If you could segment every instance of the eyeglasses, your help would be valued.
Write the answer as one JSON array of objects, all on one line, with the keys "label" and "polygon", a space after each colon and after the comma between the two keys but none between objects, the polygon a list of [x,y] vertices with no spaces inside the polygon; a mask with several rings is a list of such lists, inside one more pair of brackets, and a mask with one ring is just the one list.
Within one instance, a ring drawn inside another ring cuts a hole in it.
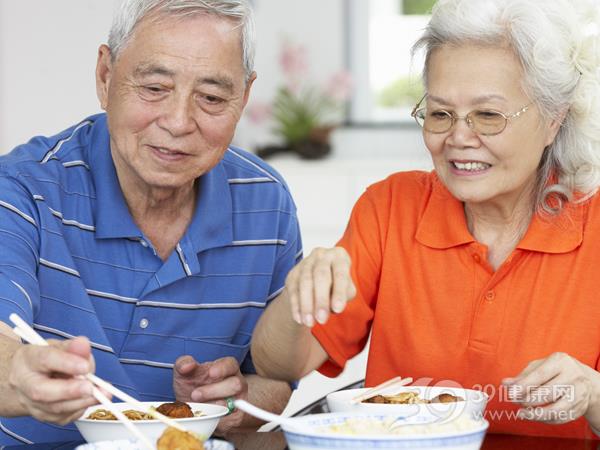
[{"label": "eyeglasses", "polygon": [[482,109],[483,110],[474,110],[462,117],[458,116],[454,113],[441,109],[430,110],[425,107],[418,108],[426,96],[424,96],[417,104],[412,111],[411,115],[422,128],[429,132],[439,134],[448,132],[458,120],[464,119],[471,130],[477,134],[487,136],[491,136],[499,134],[506,128],[508,121],[519,117],[530,108],[531,103],[525,106],[515,113],[511,114],[505,114],[499,111]]}]

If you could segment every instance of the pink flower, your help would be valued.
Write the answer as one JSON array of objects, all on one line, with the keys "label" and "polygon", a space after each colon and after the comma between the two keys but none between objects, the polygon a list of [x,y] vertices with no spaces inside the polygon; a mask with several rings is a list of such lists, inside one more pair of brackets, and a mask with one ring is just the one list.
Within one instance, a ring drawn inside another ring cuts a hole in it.
[{"label": "pink flower", "polygon": [[308,70],[307,51],[303,45],[295,45],[287,41],[283,43],[279,59],[280,65],[286,78],[286,86],[292,91],[297,91],[302,79]]},{"label": "pink flower", "polygon": [[353,85],[353,81],[351,75],[348,71],[343,70],[338,72],[332,76],[327,84],[326,88],[326,92],[329,97],[333,99],[341,102],[346,100],[349,98]]},{"label": "pink flower", "polygon": [[257,102],[259,101],[249,104],[245,111],[246,111],[246,116],[251,122],[255,124],[259,124],[267,120],[271,116],[272,108],[270,104],[263,102]]}]

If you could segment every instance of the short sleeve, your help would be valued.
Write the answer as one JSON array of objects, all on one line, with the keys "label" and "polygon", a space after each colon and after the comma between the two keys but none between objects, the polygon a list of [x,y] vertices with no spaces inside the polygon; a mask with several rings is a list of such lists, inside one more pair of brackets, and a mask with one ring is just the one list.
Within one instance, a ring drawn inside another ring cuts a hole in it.
[{"label": "short sleeve", "polygon": [[[271,277],[271,282],[267,299],[267,304],[279,296],[284,287],[287,275],[290,271],[302,258],[303,253],[301,235],[296,213],[296,209],[291,197],[286,191],[285,195],[286,209],[291,211],[291,213],[281,213],[279,218],[280,224],[278,235],[278,239],[282,244],[279,249]],[[256,370],[253,363],[251,354],[249,351],[240,367],[242,373],[249,374],[255,374]],[[296,384],[292,384],[293,389]]]},{"label": "short sleeve", "polygon": [[268,302],[274,300],[281,292],[284,286],[287,275],[291,270],[303,257],[303,252],[301,236],[297,218],[295,213],[286,219],[285,231],[282,235],[282,239],[285,243],[282,247],[278,255],[272,275]]},{"label": "short sleeve", "polygon": [[16,313],[31,324],[39,306],[39,290],[37,276],[37,269],[39,258],[39,233],[40,221],[35,202],[32,195],[12,177],[0,173],[0,242],[2,242],[2,251],[0,251],[0,321],[7,322],[11,313]]},{"label": "short sleeve", "polygon": [[380,278],[383,242],[385,238],[387,221],[381,211],[385,211],[386,197],[377,198],[371,190],[367,190],[355,205],[345,232],[338,245],[346,249],[351,259],[351,272],[353,281],[357,289],[357,294],[341,314],[333,315],[325,325],[316,324],[311,331],[329,356],[328,360],[318,370],[325,375],[332,377],[337,376],[343,369],[347,361],[362,351],[368,340],[374,315]]}]

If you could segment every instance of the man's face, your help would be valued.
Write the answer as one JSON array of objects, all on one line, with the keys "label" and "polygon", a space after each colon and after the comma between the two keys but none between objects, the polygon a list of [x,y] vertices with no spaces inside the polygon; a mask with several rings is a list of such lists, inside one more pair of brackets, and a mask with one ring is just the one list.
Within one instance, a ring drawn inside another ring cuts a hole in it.
[{"label": "man's face", "polygon": [[142,20],[136,27],[132,36],[115,61],[111,62],[109,49],[105,46],[100,47],[97,71],[97,89],[102,108],[107,112],[113,158],[122,188],[145,191],[176,190],[194,183],[195,179],[215,166],[221,159],[233,136],[236,125],[246,103],[253,78],[246,84],[239,29],[234,22],[203,14],[185,18],[153,17]]}]

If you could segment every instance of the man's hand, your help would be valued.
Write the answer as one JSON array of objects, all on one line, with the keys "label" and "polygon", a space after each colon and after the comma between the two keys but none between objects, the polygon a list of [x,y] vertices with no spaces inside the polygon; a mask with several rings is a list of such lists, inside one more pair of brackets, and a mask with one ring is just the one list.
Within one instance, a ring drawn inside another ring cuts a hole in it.
[{"label": "man's hand", "polygon": [[85,338],[76,338],[68,341],[49,341],[50,347],[30,345],[24,345],[15,352],[11,360],[8,384],[14,391],[18,401],[29,414],[39,420],[63,425],[73,421],[80,417],[86,408],[98,403],[92,395],[92,382],[77,377],[94,371],[94,362],[89,341]]},{"label": "man's hand", "polygon": [[[248,384],[245,378],[241,373],[237,361],[231,357],[222,358],[211,362],[199,363],[191,356],[187,355],[177,359],[174,368],[174,391],[177,400],[187,402],[209,402],[227,406],[225,398],[248,399]],[[241,426],[244,416],[242,411],[234,411],[233,413],[222,418],[219,423],[217,431],[223,433]]]}]

